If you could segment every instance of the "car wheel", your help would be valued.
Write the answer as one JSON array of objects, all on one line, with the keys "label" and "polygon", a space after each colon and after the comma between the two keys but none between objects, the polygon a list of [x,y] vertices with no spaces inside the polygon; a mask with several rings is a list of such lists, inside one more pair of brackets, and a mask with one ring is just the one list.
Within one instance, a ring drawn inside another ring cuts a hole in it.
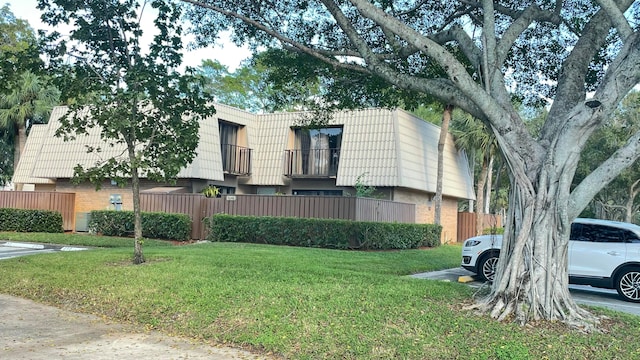
[{"label": "car wheel", "polygon": [[499,253],[490,253],[483,256],[480,262],[479,267],[479,275],[486,281],[492,282],[495,278],[495,274],[499,257]]},{"label": "car wheel", "polygon": [[616,284],[616,289],[619,295],[625,299],[623,300],[634,302],[640,302],[640,268],[634,268],[630,268],[624,269],[622,273],[617,277]]}]

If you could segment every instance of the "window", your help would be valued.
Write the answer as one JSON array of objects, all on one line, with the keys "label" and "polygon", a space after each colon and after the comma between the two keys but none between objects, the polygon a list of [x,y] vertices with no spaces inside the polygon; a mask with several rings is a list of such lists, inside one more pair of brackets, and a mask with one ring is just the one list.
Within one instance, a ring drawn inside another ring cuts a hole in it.
[{"label": "window", "polygon": [[235,147],[237,143],[238,126],[228,123],[220,121],[219,123],[220,141],[221,151],[223,166],[223,170],[228,171],[232,166],[235,162]]},{"label": "window", "polygon": [[217,186],[219,190],[221,195],[231,195],[235,194],[235,187],[219,186]]},{"label": "window", "polygon": [[341,190],[293,190],[292,193],[293,195],[304,196],[343,196],[343,191]]},{"label": "window", "polygon": [[337,173],[339,160],[342,135],[343,130],[341,126],[315,129],[303,128],[295,129],[295,149],[289,152],[289,158],[288,162],[290,167],[288,175],[302,175],[335,176]]},{"label": "window", "polygon": [[246,175],[250,173],[251,155],[251,149],[236,145],[238,142],[238,134],[241,128],[240,126],[223,121],[219,121],[220,142],[223,171],[227,173],[239,175]]},{"label": "window", "polygon": [[626,233],[625,230],[613,227],[601,225],[572,223],[572,229],[570,239],[577,241],[599,242],[620,243],[625,242],[625,237]]}]

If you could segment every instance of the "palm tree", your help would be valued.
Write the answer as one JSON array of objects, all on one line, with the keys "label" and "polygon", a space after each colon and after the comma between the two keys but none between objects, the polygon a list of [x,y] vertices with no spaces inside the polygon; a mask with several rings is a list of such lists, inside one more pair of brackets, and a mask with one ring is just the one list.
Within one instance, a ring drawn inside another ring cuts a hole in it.
[{"label": "palm tree", "polygon": [[[478,156],[481,160],[481,169],[477,180],[476,199],[476,231],[477,235],[481,235],[483,228],[482,215],[487,211],[485,204],[489,202],[491,191],[491,178],[494,158],[497,151],[497,146],[495,138],[492,134],[481,121],[470,116],[458,116],[452,124],[451,132],[455,140],[456,146],[465,150],[469,153]],[[487,188],[485,200],[485,187]]]},{"label": "palm tree", "polygon": [[60,95],[58,90],[53,87],[46,85],[42,79],[30,71],[27,71],[22,74],[16,87],[10,93],[0,95],[0,128],[5,129],[14,140],[14,153],[13,170],[15,171],[26,141],[27,134],[27,130],[33,123],[46,123],[49,115],[53,107],[58,104]]}]

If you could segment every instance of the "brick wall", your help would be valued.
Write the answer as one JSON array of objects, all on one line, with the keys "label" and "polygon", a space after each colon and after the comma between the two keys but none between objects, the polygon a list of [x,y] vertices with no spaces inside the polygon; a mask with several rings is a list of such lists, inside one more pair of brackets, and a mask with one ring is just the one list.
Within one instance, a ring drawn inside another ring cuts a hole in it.
[{"label": "brick wall", "polygon": [[[435,214],[435,204],[431,199],[433,194],[407,189],[394,189],[393,201],[412,203],[416,204],[416,223],[433,223]],[[441,243],[451,243],[457,241],[457,226],[458,200],[454,198],[444,197],[443,199],[441,215],[441,223],[443,227],[441,239]]]},{"label": "brick wall", "polygon": [[[115,185],[111,185],[110,181],[105,181],[102,185],[101,190],[95,191],[95,185],[89,183],[85,183],[78,185],[73,185],[66,179],[58,179],[55,191],[62,192],[71,192],[76,193],[75,204],[75,213],[87,212],[94,210],[99,210],[114,209],[110,202],[110,196],[117,194],[121,195],[122,201],[122,210],[133,210],[133,200],[131,186],[122,188]],[[142,179],[140,187],[141,191],[159,187],[166,185]],[[172,187],[187,187],[189,193],[191,188],[190,180],[180,180],[174,185],[168,185]]]}]

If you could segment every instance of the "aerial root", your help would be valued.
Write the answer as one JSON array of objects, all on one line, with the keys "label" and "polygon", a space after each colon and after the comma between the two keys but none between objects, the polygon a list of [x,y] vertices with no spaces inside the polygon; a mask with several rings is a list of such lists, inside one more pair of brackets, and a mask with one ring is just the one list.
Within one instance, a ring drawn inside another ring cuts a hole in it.
[{"label": "aerial root", "polygon": [[558,321],[572,328],[584,333],[596,333],[602,331],[599,326],[605,317],[598,316],[578,306],[570,301],[556,301],[553,314],[542,315],[533,313],[529,305],[520,300],[512,300],[508,301],[501,297],[488,297],[478,301],[475,303],[464,307],[465,310],[471,310],[480,315],[487,315],[502,322],[511,318],[520,325],[524,325],[533,319],[544,319],[544,321]]}]

